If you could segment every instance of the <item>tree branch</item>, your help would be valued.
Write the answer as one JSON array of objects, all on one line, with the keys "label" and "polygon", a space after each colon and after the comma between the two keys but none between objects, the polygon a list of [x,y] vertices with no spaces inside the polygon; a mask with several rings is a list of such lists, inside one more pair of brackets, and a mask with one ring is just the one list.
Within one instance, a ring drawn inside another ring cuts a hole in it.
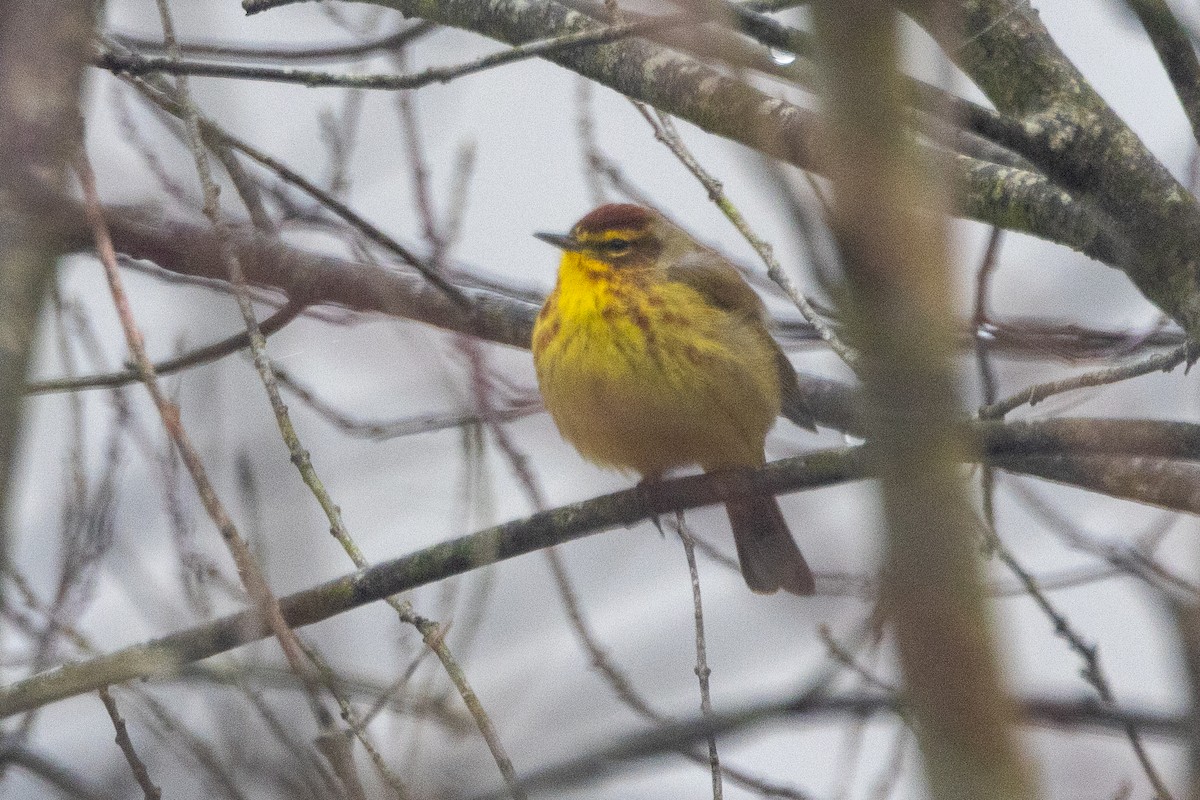
[{"label": "tree branch", "polygon": [[[279,600],[280,611],[291,629],[309,625],[392,595],[498,562],[616,528],[626,528],[655,516],[723,502],[728,496],[743,493],[782,493],[824,487],[870,477],[864,447],[819,452],[775,462],[752,472],[696,475],[661,482],[651,494],[639,487],[594,498],[496,526],[357,571]],[[83,662],[68,664],[0,688],[0,719],[108,685],[135,679],[177,674],[179,667],[263,638],[271,633],[261,615],[247,611]],[[1021,474],[1033,475],[1127,498],[1200,514],[1200,465],[1175,463],[1173,473],[1154,460],[1120,459],[1080,452],[994,456],[988,463]],[[1162,479],[1168,491],[1160,491],[1153,482]],[[1200,425],[1193,435],[1200,440]],[[1151,473],[1138,471],[1145,464]]]},{"label": "tree branch", "polygon": [[84,63],[88,56],[92,22],[91,3],[81,0],[45,5],[28,0],[0,3],[0,221],[0,366],[0,563],[7,564],[7,527],[10,480],[21,429],[23,394],[22,389],[44,290],[51,279],[60,249],[56,220],[46,199],[64,192],[67,186],[69,165],[81,142],[79,102]]},{"label": "tree branch", "polygon": [[[628,39],[608,44],[549,53],[545,58],[632,98],[688,121],[706,131],[737,142],[804,169],[825,172],[828,166],[816,156],[815,138],[819,114],[774,97],[706,65],[700,60],[644,39]],[[971,219],[1047,238],[1104,260],[1115,248],[1090,211],[1040,176],[1009,168],[999,172],[987,169],[986,162],[958,155],[950,165],[964,200],[958,212]],[[395,9],[405,15],[465,29],[514,46],[605,26],[601,23],[554,0],[499,0],[487,3],[463,0],[356,0]],[[291,4],[304,0],[242,0],[248,14]]]},{"label": "tree branch", "polygon": [[[832,485],[863,474],[863,460],[859,449],[824,453],[790,461],[793,470],[770,469],[747,475],[698,475],[662,482],[649,497],[643,488],[634,488],[551,510],[445,542],[402,558],[384,562],[279,600],[280,612],[290,629],[305,626],[389,596],[487,565],[620,526],[627,527],[651,516],[720,502],[725,493],[756,491],[765,486],[770,491]],[[181,666],[265,637],[271,632],[261,615],[252,610],[231,615],[200,626],[79,663],[68,664],[0,689],[0,718],[105,686],[143,677],[174,674]]]},{"label": "tree branch", "polygon": [[[526,784],[531,790],[545,793],[579,785],[611,771],[616,765],[655,757],[702,741],[707,736],[733,733],[785,717],[815,720],[827,716],[853,716],[865,718],[881,713],[904,715],[911,707],[907,701],[894,695],[869,694],[855,695],[804,694],[799,696],[743,708],[708,720],[696,718],[671,724],[643,734],[622,737],[616,746],[548,767],[527,777]],[[1119,733],[1131,724],[1151,735],[1179,739],[1187,738],[1192,732],[1189,719],[1181,715],[1166,715],[1150,711],[1121,708],[1103,708],[1091,701],[1066,701],[1051,699],[1030,699],[1018,704],[1020,717],[1025,724],[1061,728],[1092,728]],[[493,800],[497,794],[478,796],[473,800]]]},{"label": "tree branch", "polygon": [[1200,144],[1200,63],[1187,32],[1164,0],[1125,0],[1137,16],[1156,50],[1189,121],[1196,139]]},{"label": "tree branch", "polygon": [[1115,264],[1127,274],[1145,296],[1172,317],[1194,337],[1200,334],[1200,204],[1172,175],[1107,104],[1059,48],[1028,0],[957,0],[965,22],[961,33],[922,11],[920,2],[907,3],[916,19],[937,39],[946,53],[975,81],[1002,114],[979,122],[988,128],[988,137],[1025,157],[1077,200],[1098,210],[1128,247]]}]

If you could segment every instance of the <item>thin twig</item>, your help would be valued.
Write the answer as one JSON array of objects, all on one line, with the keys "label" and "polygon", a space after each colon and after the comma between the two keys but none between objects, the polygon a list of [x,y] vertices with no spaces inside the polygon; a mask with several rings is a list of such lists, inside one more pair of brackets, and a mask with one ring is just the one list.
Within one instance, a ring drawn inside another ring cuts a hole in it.
[{"label": "thin twig", "polygon": [[[1078,528],[1075,522],[1059,512],[1039,494],[1019,481],[1012,486],[1011,491],[1022,499],[1028,507],[1048,522],[1048,530],[1070,547],[1102,559],[1122,574],[1135,577],[1156,589],[1192,602],[1200,601],[1200,586],[1170,572],[1151,557],[1153,546],[1159,537],[1154,528],[1133,538],[1151,541],[1151,547],[1131,547],[1100,542]],[[1179,518],[1168,515],[1162,520],[1166,523]]]},{"label": "thin twig", "polygon": [[595,205],[603,204],[605,195],[603,186],[597,178],[602,177],[618,193],[638,204],[645,206],[654,205],[648,195],[629,180],[619,166],[600,149],[595,133],[595,128],[591,118],[590,97],[591,81],[580,76],[577,100],[579,107],[576,125],[585,164],[585,177],[588,182],[589,194]]},{"label": "thin twig", "polygon": [[[211,772],[215,782],[225,790],[224,794],[236,800],[245,800],[232,776],[205,743],[187,729],[178,718],[174,718],[140,683],[131,683],[125,690],[148,708],[156,721],[166,731],[154,731],[172,748],[187,747],[197,762]],[[42,616],[47,626],[54,628],[81,652],[89,656],[97,656],[101,651],[78,630],[49,618],[49,609],[42,606],[21,573],[10,570],[9,575],[28,607]],[[246,675],[246,665],[239,664],[223,672],[215,671],[211,667],[198,669],[194,671],[228,684],[243,686]],[[337,788],[329,773],[298,750],[291,734],[279,735],[282,742],[300,757],[306,765],[315,764],[327,792],[336,792]],[[270,677],[277,679],[287,688],[295,688],[295,675],[285,668],[270,667],[266,670]],[[279,722],[257,702],[254,692],[247,690],[247,696],[260,712],[270,728],[278,730]],[[33,622],[23,619],[10,616],[24,630],[33,630]],[[96,691],[106,691],[107,687],[101,686]],[[181,677],[189,676],[186,670]]]},{"label": "thin twig", "polygon": [[[375,421],[355,419],[334,407],[301,382],[286,369],[276,362],[272,362],[278,382],[297,396],[315,412],[342,431],[352,436],[380,440],[385,440],[454,428],[459,428],[480,423],[484,419],[475,411],[449,411],[409,416],[396,419]],[[496,420],[509,422],[542,412],[544,408],[540,399],[532,396],[512,398],[505,406],[493,409]]]},{"label": "thin twig", "polygon": [[381,691],[377,692],[374,701],[368,709],[359,716],[358,724],[364,726],[369,725],[371,721],[391,705],[398,703],[400,692],[411,680],[419,666],[431,651],[427,648],[423,648],[412,660],[407,668],[389,685]]},{"label": "thin twig", "polygon": [[[220,210],[219,190],[213,178],[205,150],[200,115],[191,99],[185,74],[177,77],[177,92],[190,148],[204,197],[204,211],[217,237],[221,258],[227,269],[238,307],[245,325],[256,368],[266,391],[280,431],[294,463],[326,514],[335,533],[342,528],[340,510],[329,495],[312,466],[308,451],[302,445],[280,394],[266,349],[266,341],[257,320],[248,290],[248,282],[232,242],[231,234]],[[179,53],[166,0],[157,0],[170,60],[179,61]],[[305,680],[313,680],[307,668],[299,674]],[[314,683],[312,697],[314,706],[319,706]],[[327,712],[317,714],[324,728]],[[297,652],[295,664],[301,663]]]},{"label": "thin twig", "polygon": [[[989,296],[992,280],[999,263],[999,256],[1003,235],[1002,228],[993,227],[982,259],[976,273],[976,286],[972,324],[974,335],[976,360],[981,383],[984,403],[995,403],[998,386],[990,348],[991,339],[986,329],[989,324]],[[995,470],[986,463],[980,465],[981,506],[984,519],[989,527],[994,529],[995,513]]]},{"label": "thin twig", "polygon": [[137,153],[163,193],[181,207],[187,207],[189,203],[188,193],[164,164],[157,145],[152,145],[142,128],[135,119],[129,93],[123,90],[120,84],[113,82],[108,93],[112,100],[111,104],[117,113],[122,142]]},{"label": "thin twig", "polygon": [[1194,349],[1194,345],[1184,344],[1169,352],[1152,356],[1144,360],[1123,366],[1108,368],[1064,379],[1031,386],[1011,396],[981,407],[978,411],[979,419],[1000,419],[1011,411],[1025,404],[1034,405],[1051,396],[1077,389],[1107,385],[1155,372],[1168,372],[1186,361]]},{"label": "thin twig", "polygon": [[[295,730],[284,722],[267,703],[261,690],[247,681],[248,676],[242,670],[243,664],[238,664],[231,670],[234,684],[253,708],[269,732],[291,756],[291,762],[288,767],[300,780],[315,787],[318,781],[325,792],[334,793],[339,792],[338,778],[332,769],[307,746],[308,742],[300,740],[304,733]],[[294,676],[288,673],[290,687],[295,685]]]},{"label": "thin twig", "polygon": [[[282,162],[237,136],[229,133],[207,119],[197,116],[203,134],[240,152],[319,202],[324,207],[347,223],[369,240],[395,255],[422,274],[422,276],[447,296],[461,309],[470,308],[471,304],[461,290],[449,283],[412,252],[323,189]],[[132,76],[127,79],[146,97],[169,113],[182,119],[185,115],[184,105],[177,96],[145,80]]]},{"label": "thin twig", "polygon": [[[179,409],[163,392],[144,347],[142,335],[135,322],[116,262],[116,256],[99,203],[93,172],[85,154],[81,154],[77,162],[77,170],[83,191],[89,221],[95,233],[96,243],[126,340],[138,369],[162,420],[193,480],[206,511],[218,529],[235,562],[240,576],[255,606],[257,613],[279,641],[283,651],[294,671],[303,679],[310,674],[300,659],[295,643],[295,635],[284,619],[266,580],[212,484],[196,449],[182,424]],[[318,705],[314,686],[311,698]]]},{"label": "thin twig", "polygon": [[[407,28],[373,40],[342,45],[321,47],[249,47],[242,45],[206,43],[180,43],[180,52],[191,55],[219,58],[274,61],[296,60],[311,61],[354,59],[369,56],[379,51],[394,51],[437,29],[437,24],[421,21]],[[161,40],[140,37],[129,34],[115,33],[113,38],[127,47],[141,51],[162,52],[164,48]]]},{"label": "thin twig", "polygon": [[976,287],[972,327],[974,335],[976,356],[983,392],[984,402],[989,404],[994,402],[997,391],[997,383],[994,369],[990,359],[990,346],[992,338],[986,329],[990,322],[988,298],[991,286],[991,282],[998,264],[998,258],[1004,231],[998,227],[993,228],[976,274]]},{"label": "thin twig", "polygon": [[45,756],[30,748],[18,745],[0,745],[0,762],[24,769],[30,775],[57,790],[56,795],[79,800],[100,800],[111,799],[111,793],[102,791],[89,785],[78,775],[65,766],[61,756],[53,757]]},{"label": "thin twig", "polygon": [[[31,381],[26,384],[26,393],[37,394],[106,388],[110,389],[140,381],[141,377],[136,368],[123,371],[95,375]],[[249,333],[241,332],[220,341],[153,365],[155,371],[160,377],[212,362],[245,348],[250,344]],[[296,318],[305,308],[302,303],[288,303],[259,324],[259,330],[265,336],[269,336],[280,330]]]},{"label": "thin twig", "polygon": [[[568,581],[563,564],[555,549],[545,550],[570,619],[586,649],[593,665],[601,673],[623,702],[642,716],[660,726],[675,724],[674,720],[652,709],[638,693],[627,676],[623,674],[600,644],[583,615],[576,597]],[[727,778],[737,784],[767,797],[782,797],[804,800],[810,796],[799,790],[768,782],[726,764],[720,764],[720,771]],[[710,759],[690,748],[682,747],[677,751],[699,764],[708,764]]]},{"label": "thin twig", "polygon": [[342,108],[336,113],[323,108],[318,117],[321,137],[329,154],[329,177],[327,183],[327,192],[333,196],[344,196],[350,191],[349,164],[358,140],[358,134],[362,117],[365,96],[363,92],[351,90],[345,93]]},{"label": "thin twig", "polygon": [[[162,420],[192,477],[207,513],[216,525],[234,560],[241,578],[258,612],[278,640],[290,666],[309,688],[310,702],[319,722],[328,717],[320,703],[317,689],[298,651],[295,634],[284,620],[278,604],[267,582],[207,475],[205,467],[181,422],[179,408],[163,394],[144,346],[142,335],[134,320],[117,265],[116,256],[96,191],[94,175],[85,153],[81,153],[76,166],[85,197],[85,207],[129,348]],[[157,0],[165,38],[169,48],[174,40],[169,12],[164,0]]]},{"label": "thin twig", "polygon": [[[789,699],[772,701],[744,708],[736,712],[719,714],[710,722],[696,717],[650,733],[626,736],[616,745],[561,762],[531,776],[528,783],[536,790],[561,789],[584,782],[613,769],[615,765],[644,761],[698,741],[712,732],[725,733],[744,729],[784,716],[796,720],[830,713],[860,717],[881,712],[894,713],[909,707],[902,698],[877,694],[838,696],[820,692],[806,692]],[[1126,710],[1114,711],[1098,707],[1096,703],[1037,699],[1022,703],[1020,710],[1026,724],[1078,730],[1080,725],[1099,725],[1101,730],[1118,731],[1128,724],[1154,729],[1159,733],[1181,738],[1189,737],[1194,726],[1186,714],[1166,716],[1151,712]]]},{"label": "thin twig", "polygon": [[[524,800],[526,794],[497,730],[483,704],[471,685],[465,672],[445,641],[447,631],[437,623],[414,612],[409,601],[398,605],[394,599],[389,599],[402,620],[412,625],[419,631],[426,646],[434,652],[471,715],[499,770],[510,795],[516,800]],[[446,271],[446,250],[452,240],[439,229],[428,180],[428,168],[424,160],[415,105],[409,95],[403,93],[398,99],[415,191],[415,201],[425,237],[431,249],[430,264],[435,273],[441,275]],[[478,402],[486,419],[488,405]],[[467,356],[479,353],[468,344]],[[397,60],[403,63],[402,56],[396,56]],[[478,366],[473,359],[473,369]]]},{"label": "thin twig", "polygon": [[867,687],[895,696],[900,695],[897,687],[877,676],[864,666],[858,663],[854,655],[834,637],[830,628],[823,624],[818,627],[819,635],[830,657],[857,676]]},{"label": "thin twig", "polygon": [[[184,75],[179,75],[178,101],[205,198],[205,213],[218,237],[222,253],[247,330],[256,368],[266,391],[280,431],[294,464],[328,519],[331,532],[359,568],[367,564],[344,523],[340,508],[333,500],[312,464],[309,453],[302,443],[282,399],[263,336],[253,311],[246,279],[235,251],[231,248],[229,231],[220,211],[217,189],[209,170],[203,147],[203,134],[200,117],[189,97]],[[363,794],[344,737],[333,729],[324,714],[320,716],[323,732],[318,741],[321,749],[341,779],[343,785],[354,797]],[[325,682],[338,700],[354,734],[361,740],[384,779],[398,795],[404,796],[405,792],[398,778],[385,765],[366,736],[363,726],[354,723],[349,705],[333,687],[327,671]],[[170,25],[163,0],[158,0],[165,28]],[[168,49],[173,60],[179,59],[168,34]],[[405,617],[403,608],[396,599],[388,598],[394,607]],[[474,694],[464,695],[470,709]],[[465,683],[465,678],[455,680],[456,686]],[[509,763],[506,780],[512,769]],[[311,661],[312,652],[306,651]],[[485,739],[490,731],[485,729]]]},{"label": "thin twig", "polygon": [[[706,645],[700,583],[696,560],[694,543],[685,524],[681,511],[675,518],[675,528],[683,547],[688,566],[693,599],[694,613],[696,659],[695,672],[699,681],[701,714],[704,719],[711,720],[713,715],[710,691],[710,671],[706,655]],[[707,737],[709,763],[712,779],[713,800],[721,800],[723,793],[721,777],[721,768],[715,733],[710,733]]]},{"label": "thin twig", "polygon": [[755,233],[738,209],[725,194],[722,184],[703,168],[683,142],[669,117],[658,112],[656,120],[644,106],[639,106],[639,110],[651,125],[657,139],[666,145],[680,161],[701,183],[711,199],[754,249],[766,266],[770,277],[794,303],[801,314],[818,332],[823,340],[853,369],[859,360],[857,353],[842,341],[833,327],[828,324],[782,267],[769,244]]},{"label": "thin twig", "polygon": [[315,648],[300,640],[300,645],[309,659],[322,676],[322,680],[339,706],[342,718],[347,726],[347,732],[326,729],[316,740],[316,745],[344,785],[348,786],[352,795],[358,797],[364,794],[354,769],[347,733],[357,739],[367,754],[382,781],[391,789],[397,800],[407,800],[410,796],[400,777],[385,761],[381,753],[368,736],[365,723],[355,712],[348,698],[339,686],[339,677]]},{"label": "thin twig", "polygon": [[403,618],[419,630],[426,645],[435,653],[473,717],[503,777],[509,793],[516,800],[525,800],[528,796],[516,774],[511,760],[501,744],[499,735],[461,667],[445,643],[445,631],[437,624],[410,611]]},{"label": "thin twig", "polygon": [[1195,138],[1200,144],[1200,63],[1193,42],[1189,40],[1188,31],[1164,0],[1124,0],[1139,19],[1159,57],[1189,121]]},{"label": "thin twig", "polygon": [[584,175],[592,207],[598,207],[605,202],[605,194],[603,186],[599,179],[594,112],[592,102],[592,86],[590,81],[581,76],[576,79],[576,92],[575,96],[576,110],[575,122],[576,132],[584,162]]},{"label": "thin twig", "polygon": [[107,51],[96,57],[94,65],[119,74],[137,75],[156,73],[278,82],[300,84],[310,88],[329,87],[382,90],[410,90],[436,83],[446,83],[454,79],[533,57],[539,57],[571,48],[604,44],[629,36],[671,27],[702,22],[695,13],[690,12],[576,32],[510,48],[466,63],[448,67],[430,68],[414,74],[402,75],[379,74],[353,75],[287,68],[244,66],[143,56],[135,53],[119,53]]},{"label": "thin twig", "polygon": [[[597,670],[616,695],[619,700],[643,718],[660,726],[675,723],[671,718],[657,711],[639,694],[632,681],[613,660],[601,643],[585,617],[558,550],[549,547],[544,552],[570,622],[587,654],[591,665]],[[810,796],[799,790],[763,780],[739,768],[721,764],[721,770],[725,777],[737,784],[767,797],[790,798],[794,800],[811,800]],[[708,757],[693,749],[682,747],[678,752],[697,764],[708,765]]]},{"label": "thin twig", "polygon": [[148,692],[142,692],[140,698],[160,729],[156,732],[163,741],[174,747],[185,748],[198,765],[211,776],[211,780],[225,796],[233,800],[251,800],[238,778],[234,776],[222,757],[217,753],[210,739],[202,738],[185,727],[174,712]]},{"label": "thin twig", "polygon": [[[1055,607],[1041,590],[1036,581],[1022,566],[999,538],[994,528],[985,524],[983,528],[987,537],[991,540],[991,547],[1000,559],[1021,582],[1027,593],[1052,624],[1055,634],[1064,640],[1083,662],[1082,676],[1096,691],[1105,707],[1116,707],[1116,701],[1111,687],[1101,665],[1097,646],[1086,643],[1067,618]],[[1128,723],[1124,730],[1135,755],[1159,800],[1172,800],[1172,795],[1151,760],[1136,726]]]},{"label": "thin twig", "polygon": [[115,729],[115,740],[122,752],[137,782],[142,789],[146,800],[160,800],[162,795],[159,787],[154,784],[144,763],[139,756],[129,736],[127,726],[108,687],[103,687],[98,690],[98,694],[106,709]]}]

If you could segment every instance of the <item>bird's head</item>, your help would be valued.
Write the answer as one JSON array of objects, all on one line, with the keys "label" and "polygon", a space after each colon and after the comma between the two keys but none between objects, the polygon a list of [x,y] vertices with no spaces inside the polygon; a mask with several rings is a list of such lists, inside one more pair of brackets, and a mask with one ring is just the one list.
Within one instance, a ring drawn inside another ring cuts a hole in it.
[{"label": "bird's head", "polygon": [[607,204],[597,208],[578,221],[568,234],[536,233],[536,237],[568,252],[576,252],[587,258],[617,269],[647,268],[662,262],[664,256],[694,246],[689,236],[656,211],[635,204]]}]

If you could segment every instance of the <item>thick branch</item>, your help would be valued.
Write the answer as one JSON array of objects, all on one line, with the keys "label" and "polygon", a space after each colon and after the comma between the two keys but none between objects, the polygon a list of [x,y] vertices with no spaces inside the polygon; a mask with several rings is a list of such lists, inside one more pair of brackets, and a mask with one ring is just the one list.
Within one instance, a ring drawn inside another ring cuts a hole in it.
[{"label": "thick branch", "polygon": [[[294,628],[325,620],[357,607],[493,563],[619,527],[628,527],[657,515],[723,502],[728,495],[746,491],[775,494],[834,485],[870,476],[863,448],[821,452],[773,463],[751,473],[692,476],[661,482],[651,495],[640,488],[605,495],[500,525],[359,571],[280,599],[284,619]],[[65,665],[0,689],[0,717],[9,716],[108,685],[139,678],[176,674],[180,667],[270,635],[259,614],[244,612],[83,662]],[[1163,477],[1163,470],[1152,466],[1152,473],[1139,473],[1137,459],[1105,459],[1105,468],[1089,473],[1084,466],[1101,458],[1078,453],[1041,456],[1032,448],[1029,455],[995,457],[990,463],[1021,474],[1033,474],[1103,492],[1102,486],[1117,487],[1119,495],[1142,502],[1173,499],[1152,490],[1142,497],[1129,489]],[[1200,486],[1200,467],[1190,464],[1174,464],[1180,480],[1171,479],[1171,486]],[[1178,509],[1200,514],[1200,492],[1193,492]]]},{"label": "thick branch", "polygon": [[[791,469],[770,468],[756,476],[692,476],[662,483],[655,489],[648,508],[646,490],[636,488],[588,500],[494,527],[365,569],[281,599],[280,610],[289,626],[295,628],[324,620],[346,611],[459,573],[620,526],[627,527],[654,514],[718,503],[724,495],[763,487],[772,492],[836,484],[863,473],[862,451],[850,450],[817,454],[790,462]],[[136,678],[175,673],[181,666],[270,635],[260,614],[248,611],[84,662],[69,664],[0,689],[0,717],[8,716],[107,685]]]},{"label": "thick branch", "polygon": [[1177,321],[1194,337],[1200,333],[1200,204],[1150,152],[1062,52],[1027,0],[958,0],[966,22],[960,36],[934,16],[921,14],[920,3],[910,2],[914,14],[939,41],[944,49],[987,95],[1002,115],[979,120],[989,137],[1025,157],[1077,200],[1097,209],[1128,247],[1117,262],[1146,297]]},{"label": "thick branch", "polygon": [[[399,268],[385,270],[373,265],[324,256],[288,246],[246,229],[232,231],[233,245],[250,283],[281,290],[297,305],[332,304],[360,311],[377,311],[498,342],[528,348],[529,336],[538,307],[534,302],[524,303],[486,290],[457,287],[470,301],[461,305],[416,272]],[[134,258],[149,260],[171,272],[226,282],[229,278],[215,248],[215,235],[207,227],[159,218],[127,210],[115,210],[107,216],[117,250]],[[80,222],[65,246],[85,250],[86,239],[75,238],[86,233]]]},{"label": "thick branch", "polygon": [[[408,319],[501,344],[527,349],[540,300],[458,283],[455,288],[471,301],[464,307],[430,285],[418,273],[320,255],[261,236],[248,229],[238,229],[232,238],[249,282],[284,292],[295,306],[327,304]],[[1135,427],[1133,422],[1093,421],[1079,426],[1060,421],[983,426],[986,446],[1006,448],[1007,454],[1023,454],[1022,437],[1058,437],[1059,447],[1073,447],[1087,438],[1108,446],[1110,453],[1188,459],[1200,448],[1200,441],[1185,423],[1154,422]],[[215,237],[210,228],[126,209],[110,209],[107,218],[118,250],[134,258],[150,260],[162,268],[181,275],[224,281],[227,277],[217,254]],[[800,382],[803,401],[815,410],[820,425],[862,436],[862,397],[852,385],[805,373]],[[53,211],[67,232],[61,246],[71,251],[90,248],[90,236],[77,205],[65,202]],[[54,388],[37,384],[39,391]]]}]

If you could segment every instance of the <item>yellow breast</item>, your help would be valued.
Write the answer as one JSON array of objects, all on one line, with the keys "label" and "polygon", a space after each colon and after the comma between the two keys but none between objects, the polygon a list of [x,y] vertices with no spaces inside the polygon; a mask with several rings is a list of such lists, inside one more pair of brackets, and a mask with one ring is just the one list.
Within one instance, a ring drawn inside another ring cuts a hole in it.
[{"label": "yellow breast", "polygon": [[760,321],[710,305],[698,291],[683,283],[651,280],[646,272],[615,270],[575,253],[564,254],[557,287],[544,306],[534,328],[533,349],[536,369],[545,404],[562,434],[590,461],[655,477],[674,467],[695,464],[707,469],[762,464],[765,435],[780,410],[780,388],[773,347]]}]

